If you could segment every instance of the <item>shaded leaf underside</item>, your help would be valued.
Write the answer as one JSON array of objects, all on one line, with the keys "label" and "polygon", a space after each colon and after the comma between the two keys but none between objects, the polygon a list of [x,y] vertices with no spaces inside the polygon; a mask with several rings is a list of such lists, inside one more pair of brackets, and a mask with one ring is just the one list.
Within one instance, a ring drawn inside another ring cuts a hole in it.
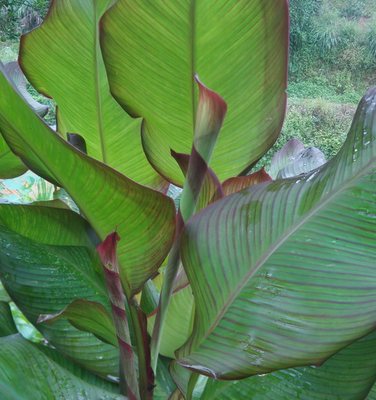
[{"label": "shaded leaf underside", "polygon": [[264,154],[277,139],[284,115],[287,66],[288,21],[287,2],[283,0],[229,1],[207,1],[151,2],[147,0],[119,0],[102,18],[101,44],[112,93],[125,110],[134,116],[143,116],[142,137],[143,146],[149,160],[156,170],[173,183],[181,186],[183,182],[182,174],[169,156],[170,148],[181,153],[190,153],[193,136],[198,96],[195,88],[194,73],[198,74],[202,82],[221,96],[228,105],[228,112],[210,165],[221,180],[236,175]]},{"label": "shaded leaf underside", "polygon": [[53,98],[58,105],[58,132],[65,137],[67,133],[77,133],[84,137],[90,156],[106,163],[135,181],[157,189],[167,189],[166,183],[149,165],[141,146],[140,129],[141,119],[135,120],[125,113],[110,93],[105,69],[99,44],[99,19],[114,0],[97,1],[55,0],[51,4],[48,14],[42,25],[28,34],[22,36],[20,50],[20,63],[29,80],[37,90]]}]

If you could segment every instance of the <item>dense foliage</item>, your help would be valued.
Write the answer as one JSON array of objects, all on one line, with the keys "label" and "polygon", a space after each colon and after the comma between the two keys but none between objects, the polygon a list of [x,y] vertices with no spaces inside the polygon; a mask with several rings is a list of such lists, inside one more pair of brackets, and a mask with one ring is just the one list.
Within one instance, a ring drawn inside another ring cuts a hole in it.
[{"label": "dense foliage", "polygon": [[[147,0],[54,0],[44,24],[22,37],[18,61],[0,65],[0,177],[16,177],[29,169],[50,183],[44,186],[54,194],[63,189],[71,200],[35,201],[28,205],[0,204],[0,278],[4,289],[0,293],[0,391],[8,398],[96,398],[142,400],[160,399],[225,399],[244,398],[365,399],[376,381],[375,289],[376,283],[375,223],[376,141],[376,87],[369,89],[360,102],[342,149],[327,162],[322,151],[294,138],[274,154],[267,168],[248,174],[258,160],[273,146],[281,130],[285,112],[288,63],[288,5],[286,0],[216,0],[152,3]],[[34,344],[18,335],[8,303],[11,299],[45,339],[47,345]],[[35,90],[53,98],[57,105],[57,127],[46,124],[47,107],[29,96],[19,64]],[[311,129],[321,136],[324,107],[317,103],[305,110],[312,116]],[[322,5],[312,3],[307,15],[322,13]],[[309,24],[309,16],[301,19],[301,37]],[[288,136],[299,128],[286,125]],[[169,197],[178,185],[182,193]],[[338,46],[331,38],[330,50]],[[331,157],[334,147],[325,149]]]}]

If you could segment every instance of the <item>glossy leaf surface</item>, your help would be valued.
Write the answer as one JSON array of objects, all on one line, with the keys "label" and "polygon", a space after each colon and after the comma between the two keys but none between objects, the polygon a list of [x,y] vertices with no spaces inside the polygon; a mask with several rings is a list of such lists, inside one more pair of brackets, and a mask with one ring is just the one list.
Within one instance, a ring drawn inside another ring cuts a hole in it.
[{"label": "glossy leaf surface", "polygon": [[330,358],[320,367],[308,366],[277,371],[261,376],[255,376],[237,382],[208,380],[202,399],[207,400],[211,399],[226,400],[249,398],[256,400],[283,400],[287,398],[291,399],[328,400],[337,400],[364,399],[371,388],[376,378],[376,370],[374,362],[376,354],[376,333],[375,332],[351,344]]},{"label": "glossy leaf surface", "polygon": [[[83,373],[69,360],[62,361],[64,368],[57,362],[45,354],[39,347],[24,339],[19,334],[0,338],[0,391],[5,398],[32,400],[47,399],[51,398],[58,399],[101,399],[105,400],[120,399],[125,399],[127,398],[93,385],[99,383],[109,389],[111,389],[111,385],[94,376],[90,378],[93,384],[88,383],[84,380],[74,375],[74,373]],[[62,357],[51,350],[48,350],[50,355],[54,354],[57,358]],[[85,379],[88,376],[83,372]]]},{"label": "glossy leaf surface", "polygon": [[114,0],[97,1],[93,0],[80,1],[76,0],[54,0],[45,20],[41,26],[21,38],[20,63],[26,76],[37,90],[53,98],[59,106],[58,119],[59,133],[66,137],[66,133],[77,133],[84,137],[89,155],[109,165],[133,180],[151,187],[161,189],[166,188],[166,182],[151,168],[142,150],[140,135],[140,119],[135,120],[125,113],[110,93],[105,69],[99,44],[99,19]]},{"label": "glossy leaf surface", "polygon": [[183,1],[151,2],[147,0],[119,0],[102,18],[101,44],[112,93],[126,111],[132,115],[143,117],[142,138],[144,149],[151,164],[171,182],[180,186],[183,182],[182,174],[169,156],[170,148],[180,153],[190,153],[194,130],[198,96],[194,78],[195,72],[205,84],[217,93],[227,102],[229,110],[212,159],[211,166],[221,180],[238,174],[265,153],[277,139],[284,115],[287,66],[288,28],[287,2],[283,0],[227,1],[197,1],[191,0]]},{"label": "glossy leaf surface", "polygon": [[376,88],[372,88],[364,97],[360,103],[345,144],[337,156],[320,168],[304,176],[260,184],[222,199],[199,213],[188,222],[182,236],[181,247],[182,260],[192,288],[196,303],[195,327],[191,339],[178,351],[179,363],[198,372],[221,379],[235,379],[301,365],[320,365],[330,356],[352,342],[371,332],[375,327],[376,313],[374,308],[376,277],[375,235],[376,195]]},{"label": "glossy leaf surface", "polygon": [[77,329],[92,333],[98,338],[106,343],[109,343],[116,347],[118,346],[115,329],[111,315],[107,309],[100,303],[77,298],[61,311],[56,314],[43,314],[39,316],[37,323],[46,322],[52,324],[61,319],[66,319]]},{"label": "glossy leaf surface", "polygon": [[85,367],[102,375],[116,376],[118,372],[118,350],[112,346],[102,342],[91,334],[75,329],[67,320],[61,320],[52,325],[45,323],[38,324],[37,320],[40,314],[54,314],[60,311],[78,297],[102,303],[105,307],[110,308],[103,280],[93,269],[88,251],[85,247],[46,245],[34,241],[2,227],[0,227],[0,277],[3,284],[12,299],[27,318],[45,337],[55,347],[60,351]]},{"label": "glossy leaf surface", "polygon": [[[154,274],[167,255],[174,237],[175,227],[175,210],[171,199],[158,192],[137,184],[106,165],[89,157],[69,144],[44,124],[17,94],[4,75],[0,74],[0,130],[14,151],[22,157],[34,171],[60,183],[68,192],[102,240],[117,226],[119,235],[124,238],[118,249],[120,269],[123,285],[129,288],[130,293],[137,291],[148,278]],[[17,116],[22,111],[23,119]]]}]

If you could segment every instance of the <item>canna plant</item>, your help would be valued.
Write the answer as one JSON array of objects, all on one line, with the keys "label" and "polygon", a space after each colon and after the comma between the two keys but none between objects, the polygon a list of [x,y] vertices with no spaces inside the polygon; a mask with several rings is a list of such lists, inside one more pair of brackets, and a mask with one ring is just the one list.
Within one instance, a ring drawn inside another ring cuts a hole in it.
[{"label": "canna plant", "polygon": [[[0,63],[0,177],[17,176],[28,168],[69,195],[80,211],[74,212],[60,199],[23,205],[0,204],[0,278],[6,292],[0,292],[0,391],[8,399],[88,398],[171,399],[188,398],[217,399],[253,398],[356,399],[373,398],[372,388],[376,378],[375,294],[376,182],[376,88],[370,89],[360,102],[343,149],[326,163],[319,151],[292,140],[275,156],[270,169],[247,174],[277,139],[285,115],[288,35],[288,9],[286,0],[214,1],[53,0],[43,25],[22,37],[18,62],[28,80],[41,93],[54,99],[57,105],[57,130],[52,130],[34,111],[5,67]],[[17,333],[8,304],[10,298],[45,338],[47,345],[31,343]],[[167,192],[170,184],[183,187],[177,211]]]}]

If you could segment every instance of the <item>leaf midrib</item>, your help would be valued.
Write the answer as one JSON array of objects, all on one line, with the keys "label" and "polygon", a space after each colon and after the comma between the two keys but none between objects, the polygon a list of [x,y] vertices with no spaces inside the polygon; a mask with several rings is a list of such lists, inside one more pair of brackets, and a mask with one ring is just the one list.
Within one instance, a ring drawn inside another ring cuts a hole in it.
[{"label": "leaf midrib", "polygon": [[352,185],[356,180],[365,175],[376,166],[376,159],[373,159],[362,168],[351,178],[341,184],[330,194],[324,199],[319,201],[316,205],[294,224],[295,225],[286,231],[268,250],[271,249],[266,253],[257,261],[252,269],[244,278],[239,286],[234,291],[222,308],[217,317],[206,333],[202,338],[201,343],[207,338],[216,327],[229,307],[237,296],[248,283],[251,278],[267,261],[278,249],[282,245],[303,225],[312,218],[319,212],[329,203]]}]

